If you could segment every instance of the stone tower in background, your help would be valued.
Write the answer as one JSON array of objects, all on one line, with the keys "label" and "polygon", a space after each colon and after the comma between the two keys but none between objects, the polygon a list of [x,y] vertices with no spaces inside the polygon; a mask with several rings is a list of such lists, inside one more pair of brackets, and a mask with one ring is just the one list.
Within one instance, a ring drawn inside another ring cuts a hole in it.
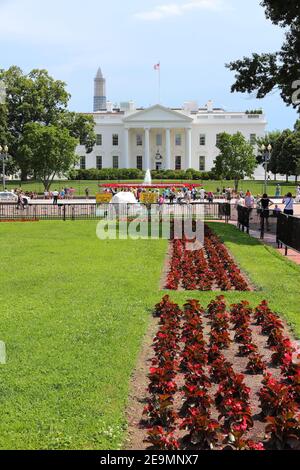
[{"label": "stone tower in background", "polygon": [[102,72],[100,67],[97,72],[97,74],[94,81],[94,107],[93,111],[95,112],[102,111],[107,109],[106,98],[106,81],[102,73]]}]

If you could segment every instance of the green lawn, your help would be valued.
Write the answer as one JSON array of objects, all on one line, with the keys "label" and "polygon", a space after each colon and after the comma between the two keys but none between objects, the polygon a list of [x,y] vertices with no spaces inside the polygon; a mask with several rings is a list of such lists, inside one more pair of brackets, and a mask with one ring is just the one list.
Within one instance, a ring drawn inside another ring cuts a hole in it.
[{"label": "green lawn", "polygon": [[[60,189],[66,186],[76,188],[76,196],[85,196],[85,188],[89,187],[90,195],[95,195],[98,190],[98,185],[102,183],[115,183],[118,181],[93,181],[66,181],[54,183],[53,182],[52,189]],[[234,188],[234,181],[189,181],[191,182],[183,181],[181,183],[198,183],[203,184],[206,190],[216,192],[217,188],[229,187]],[[25,191],[33,191],[37,193],[43,194],[44,189],[42,183],[36,182],[29,182],[23,183],[11,182],[6,186],[10,189],[21,187]],[[240,184],[240,189],[246,191],[249,189],[255,196],[259,194],[262,195],[264,188],[264,181],[242,181]],[[283,195],[290,191],[296,194],[296,183],[279,182],[281,186]],[[268,183],[268,191],[270,195],[274,196],[277,183],[273,181]],[[160,183],[167,182],[171,183],[174,181],[161,181],[156,180]],[[124,183],[134,183],[134,181],[122,181]],[[137,183],[141,183],[141,181],[135,181]]]},{"label": "green lawn", "polygon": [[0,339],[6,342],[8,358],[7,365],[1,366],[0,393],[1,410],[0,421],[0,449],[27,449],[52,448],[97,449],[116,448],[121,445],[125,423],[123,414],[128,392],[129,377],[134,367],[142,337],[147,327],[149,312],[159,297],[159,280],[167,245],[167,241],[99,241],[96,237],[96,222],[43,222],[39,223],[0,224],[1,280],[1,318]]},{"label": "green lawn", "polygon": [[[115,449],[121,447],[125,433],[124,409],[126,405],[130,375],[133,370],[152,307],[163,296],[159,289],[159,281],[167,246],[167,241],[99,241],[95,236],[96,222],[53,222],[0,224],[1,285],[0,290],[1,302],[0,339],[6,342],[8,363],[0,367],[0,398],[1,404],[0,427],[0,449]],[[285,260],[273,250],[237,231],[234,227],[216,223],[211,225],[223,238],[251,279],[261,290],[257,292],[225,294],[231,303],[246,298],[256,305],[264,298],[270,300],[272,308],[284,314],[300,337],[300,268]],[[216,293],[175,292],[170,295],[180,303],[191,297],[199,298],[205,306]]]}]

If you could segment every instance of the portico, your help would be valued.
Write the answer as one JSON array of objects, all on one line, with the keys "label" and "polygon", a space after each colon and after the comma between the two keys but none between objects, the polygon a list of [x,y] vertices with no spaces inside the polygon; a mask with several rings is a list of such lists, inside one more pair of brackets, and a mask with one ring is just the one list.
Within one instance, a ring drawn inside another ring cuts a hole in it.
[{"label": "portico", "polygon": [[189,169],[192,165],[192,125],[193,119],[179,112],[171,110],[160,105],[156,105],[146,110],[136,112],[127,117],[123,120],[125,128],[124,147],[124,163],[127,168],[136,167],[135,157],[142,157],[143,165],[143,170],[152,169],[175,169],[177,160],[183,169]]}]

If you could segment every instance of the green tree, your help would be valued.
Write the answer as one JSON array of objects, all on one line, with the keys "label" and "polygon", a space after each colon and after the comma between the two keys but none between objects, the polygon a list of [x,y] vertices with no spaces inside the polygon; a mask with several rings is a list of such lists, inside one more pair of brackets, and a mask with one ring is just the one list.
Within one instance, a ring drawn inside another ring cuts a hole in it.
[{"label": "green tree", "polygon": [[244,57],[243,59],[232,62],[226,65],[231,70],[236,73],[235,78],[236,80],[232,87],[232,92],[241,92],[256,93],[257,98],[263,98],[273,90],[278,89],[284,102],[292,106],[300,111],[300,95],[299,91],[300,87],[299,78],[300,48],[300,17],[299,0],[262,0],[261,5],[265,8],[266,16],[275,24],[285,29],[285,40],[280,51],[272,53],[265,53],[261,54],[253,53],[251,57]]},{"label": "green tree", "polygon": [[247,177],[252,177],[256,167],[257,167],[257,163],[253,147],[245,138],[242,133],[239,132],[233,135],[226,133],[220,135],[218,146],[220,152],[215,161],[215,166],[212,171],[216,173],[216,175],[224,179],[226,178],[235,180],[235,191],[238,191],[239,181]]},{"label": "green tree", "polygon": [[281,167],[281,171],[288,176],[295,176],[296,183],[300,174],[299,170],[300,152],[300,131],[294,131],[289,134],[284,141],[282,147],[282,153],[280,163]]},{"label": "green tree", "polygon": [[96,142],[95,125],[93,117],[94,116],[71,112],[64,112],[61,117],[61,125],[66,128],[70,131],[70,135],[78,139],[81,145],[84,145],[88,154],[92,152]]},{"label": "green tree", "polygon": [[[5,127],[7,135],[7,139],[11,154],[18,167],[21,171],[21,176],[22,180],[26,180],[28,175],[34,175],[36,168],[32,166],[32,160],[27,152],[25,155],[23,151],[26,144],[23,140],[25,127],[31,123],[43,124],[45,126],[51,125],[65,128],[69,130],[71,136],[78,139],[87,147],[87,151],[90,152],[95,144],[96,138],[93,130],[92,117],[83,115],[77,115],[68,111],[67,107],[70,96],[65,88],[66,84],[62,81],[53,79],[46,70],[39,70],[35,69],[25,76],[20,68],[14,66],[5,71],[0,69],[0,79],[4,82],[6,89],[5,114]],[[1,113],[0,115],[0,135],[3,130],[3,122],[1,125]]]},{"label": "green tree", "polygon": [[76,163],[78,158],[75,153],[75,149],[79,141],[70,135],[68,129],[50,125],[46,126],[42,124],[34,123],[27,123],[24,128],[22,143],[20,150],[30,164],[35,170],[36,175],[40,178],[43,183],[46,190],[49,190],[54,177],[67,174]]},{"label": "green tree", "polygon": [[278,173],[279,173],[278,168],[278,152],[276,151],[278,139],[279,139],[281,135],[281,131],[278,130],[267,133],[264,137],[257,138],[258,153],[257,156],[257,161],[259,164],[263,164],[265,159],[265,152],[262,151],[262,146],[263,144],[267,149],[268,145],[272,146],[271,158],[268,165],[268,169],[275,175],[275,180]]}]

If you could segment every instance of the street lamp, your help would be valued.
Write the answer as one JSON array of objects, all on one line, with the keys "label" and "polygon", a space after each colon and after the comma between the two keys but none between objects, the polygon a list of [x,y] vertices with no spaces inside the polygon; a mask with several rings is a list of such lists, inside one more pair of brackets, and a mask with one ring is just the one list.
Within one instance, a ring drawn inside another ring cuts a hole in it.
[{"label": "street lamp", "polygon": [[263,144],[262,143],[261,149],[264,155],[264,160],[265,176],[264,189],[264,193],[267,193],[267,180],[268,166],[269,161],[270,163],[272,149],[272,145],[270,143],[267,147]]},{"label": "street lamp", "polygon": [[7,159],[8,151],[9,150],[7,144],[6,146],[5,144],[3,148],[0,144],[0,155],[2,159],[2,177],[3,187],[3,191],[5,191],[6,182],[4,181],[6,180],[5,175],[5,160]]}]

